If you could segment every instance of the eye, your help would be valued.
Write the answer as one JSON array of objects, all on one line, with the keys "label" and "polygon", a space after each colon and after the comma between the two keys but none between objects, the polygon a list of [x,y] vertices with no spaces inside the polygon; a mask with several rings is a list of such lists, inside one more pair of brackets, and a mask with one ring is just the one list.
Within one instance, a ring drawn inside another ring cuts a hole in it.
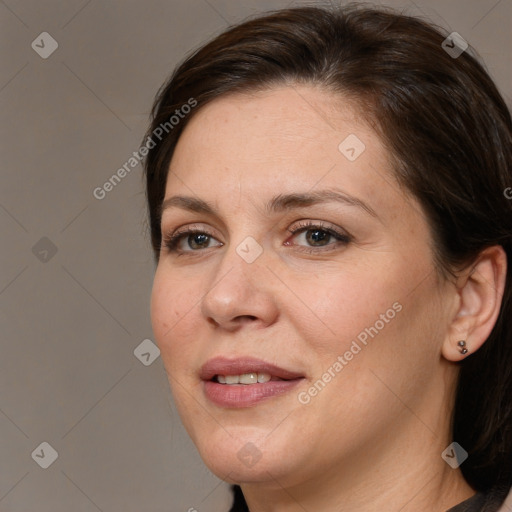
[{"label": "eye", "polygon": [[181,254],[184,253],[194,252],[211,247],[210,242],[215,239],[211,233],[204,229],[186,228],[185,229],[176,231],[175,233],[165,235],[162,240],[162,247],[167,248],[169,252]]},{"label": "eye", "polygon": [[[352,241],[352,237],[347,233],[332,227],[326,226],[321,222],[306,221],[301,223],[294,228],[287,230],[296,237],[309,244],[310,247],[299,244],[291,244],[287,241],[285,245],[293,245],[297,247],[299,251],[311,253],[317,253],[324,252],[336,249],[340,245],[346,245]],[[207,229],[201,228],[188,227],[163,236],[162,241],[162,248],[166,248],[168,252],[177,254],[178,256],[187,253],[198,253],[205,249],[223,245],[220,241],[218,245],[211,245],[212,240],[216,240],[213,235]]]},{"label": "eye", "polygon": [[[345,245],[351,242],[352,238],[348,233],[326,226],[320,222],[307,221],[301,223],[293,229],[288,230],[292,235],[297,236],[298,239],[306,242],[310,247],[300,246],[300,250],[310,253],[319,252],[326,252],[322,247],[327,247],[329,251],[337,248],[328,246],[335,246],[340,244]],[[335,241],[329,243],[333,238]]]}]

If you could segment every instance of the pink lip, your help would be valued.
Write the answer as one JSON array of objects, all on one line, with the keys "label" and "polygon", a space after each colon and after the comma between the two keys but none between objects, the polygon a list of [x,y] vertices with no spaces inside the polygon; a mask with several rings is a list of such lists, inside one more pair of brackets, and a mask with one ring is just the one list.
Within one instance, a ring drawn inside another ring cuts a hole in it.
[{"label": "pink lip", "polygon": [[[278,367],[265,361],[249,357],[230,359],[223,357],[217,357],[208,361],[201,367],[200,377],[203,381],[203,387],[206,397],[212,402],[220,407],[233,408],[249,407],[265,399],[283,394],[289,391],[302,381],[304,376],[298,373]],[[212,379],[217,375],[238,375],[247,373],[269,373],[273,379],[284,379],[282,380],[272,380],[268,382],[248,385],[241,384],[235,385],[220,384]]]}]

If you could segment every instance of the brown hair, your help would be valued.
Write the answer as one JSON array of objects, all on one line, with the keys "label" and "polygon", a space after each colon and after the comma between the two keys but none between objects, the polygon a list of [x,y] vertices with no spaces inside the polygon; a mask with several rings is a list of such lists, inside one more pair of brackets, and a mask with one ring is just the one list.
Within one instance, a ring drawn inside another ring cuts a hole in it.
[{"label": "brown hair", "polygon": [[[151,238],[157,262],[161,243],[160,214],[170,161],[181,133],[193,115],[209,102],[223,95],[260,89],[285,84],[306,83],[320,86],[350,98],[360,107],[385,143],[393,159],[397,178],[420,202],[427,216],[433,234],[436,264],[446,278],[470,262],[487,246],[502,245],[507,254],[508,269],[512,269],[512,200],[507,200],[504,191],[512,185],[512,122],[507,106],[490,77],[468,50],[455,59],[441,46],[446,36],[443,30],[419,19],[380,8],[369,8],[351,5],[334,9],[307,7],[276,11],[232,27],[195,52],[180,65],[160,91],[153,107],[148,137],[178,109],[192,98],[198,105],[151,149],[145,162]],[[470,455],[460,468],[467,480],[476,490],[484,491],[498,484],[510,486],[512,481],[512,285],[509,270],[500,314],[492,333],[482,348],[462,361],[453,417],[453,437]]]}]

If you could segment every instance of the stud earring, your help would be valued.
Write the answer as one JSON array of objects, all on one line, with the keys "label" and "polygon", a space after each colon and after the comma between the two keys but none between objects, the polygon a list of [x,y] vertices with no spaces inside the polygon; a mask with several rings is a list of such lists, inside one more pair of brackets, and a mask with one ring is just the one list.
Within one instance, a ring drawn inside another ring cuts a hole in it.
[{"label": "stud earring", "polygon": [[466,342],[463,340],[461,340],[457,343],[460,348],[460,353],[464,355],[467,354],[468,350],[466,347]]}]

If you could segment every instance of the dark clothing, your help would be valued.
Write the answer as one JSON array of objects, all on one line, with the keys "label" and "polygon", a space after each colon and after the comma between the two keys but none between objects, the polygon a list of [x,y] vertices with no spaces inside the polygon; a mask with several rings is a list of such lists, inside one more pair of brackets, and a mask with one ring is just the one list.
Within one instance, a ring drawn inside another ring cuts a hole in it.
[{"label": "dark clothing", "polygon": [[485,503],[485,495],[481,493],[477,493],[477,494],[461,503],[450,509],[446,512],[480,512]]},{"label": "dark clothing", "polygon": [[[450,509],[445,512],[497,512],[507,496],[509,489],[501,487],[493,489],[486,493],[479,493]],[[240,486],[231,486],[234,494],[234,502],[232,507],[229,512],[249,512],[241,491]]]},{"label": "dark clothing", "polygon": [[509,489],[501,487],[492,489],[486,493],[479,493],[450,509],[446,512],[497,512],[507,496]]},{"label": "dark clothing", "polygon": [[250,512],[245,501],[241,488],[237,485],[232,485],[231,488],[233,492],[234,498],[232,508],[228,512]]}]

